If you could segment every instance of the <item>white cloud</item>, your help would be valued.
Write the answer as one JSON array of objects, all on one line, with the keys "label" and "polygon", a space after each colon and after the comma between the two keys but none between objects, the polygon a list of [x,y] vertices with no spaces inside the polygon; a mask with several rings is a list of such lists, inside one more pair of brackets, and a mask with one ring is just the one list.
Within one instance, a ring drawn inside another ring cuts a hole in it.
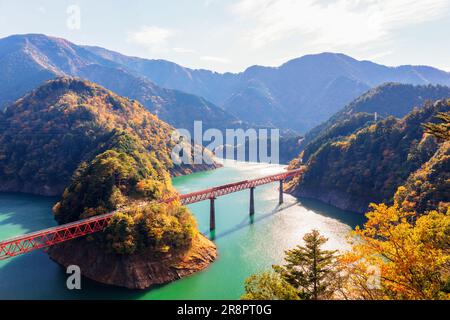
[{"label": "white cloud", "polygon": [[390,39],[391,32],[396,29],[423,22],[433,20],[445,15],[450,7],[450,1],[446,0],[301,0],[241,0],[231,7],[232,12],[252,26],[244,34],[244,40],[257,48],[262,47],[273,42],[286,39],[292,36],[298,36],[300,40],[310,47],[321,48],[326,47],[330,49],[345,48],[349,46],[355,47],[369,44],[380,43]]},{"label": "white cloud", "polygon": [[212,62],[215,62],[225,64],[230,63],[230,60],[226,58],[211,56],[203,56],[202,55],[201,60]]},{"label": "white cloud", "polygon": [[128,36],[128,41],[134,43],[138,44],[145,47],[149,50],[153,52],[162,52],[167,51],[167,47],[168,39],[174,35],[174,31],[169,29],[162,28],[155,26],[143,26],[139,31],[130,33]]}]

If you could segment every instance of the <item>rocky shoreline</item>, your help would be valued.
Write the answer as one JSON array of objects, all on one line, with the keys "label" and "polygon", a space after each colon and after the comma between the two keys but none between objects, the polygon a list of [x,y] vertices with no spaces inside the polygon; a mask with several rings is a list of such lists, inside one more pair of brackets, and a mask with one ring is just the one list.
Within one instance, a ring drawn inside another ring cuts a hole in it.
[{"label": "rocky shoreline", "polygon": [[302,185],[301,187],[296,186],[292,188],[285,191],[296,197],[300,198],[304,198],[318,200],[327,204],[331,205],[335,207],[343,210],[350,211],[363,214],[366,213],[368,208],[369,208],[370,200],[353,197],[343,192],[336,190],[323,187],[324,188],[316,188],[306,187]]},{"label": "rocky shoreline", "polygon": [[[60,197],[69,183],[69,181],[60,181],[51,185],[45,185],[37,183],[34,181],[21,181],[20,179],[12,180],[4,180],[0,179],[0,192],[22,193],[27,194],[42,196],[53,197]],[[170,171],[171,176],[174,177],[191,174],[193,173],[212,170],[222,167],[220,163],[215,162],[215,163],[210,165],[206,164],[186,166],[176,167],[171,170]]]},{"label": "rocky shoreline", "polygon": [[61,196],[67,184],[66,182],[62,183],[55,184],[50,186],[48,185],[37,184],[34,182],[29,182],[31,181],[24,182],[17,180],[11,180],[5,181],[0,179],[0,192],[20,193],[40,196],[51,197]]},{"label": "rocky shoreline", "polygon": [[[84,277],[103,284],[134,289],[143,289],[177,280],[207,268],[217,257],[217,250],[215,244],[199,233],[193,240],[190,248],[171,255],[161,255],[156,257],[150,253],[145,253],[126,256],[107,252],[95,243],[84,238],[76,239],[51,247],[47,251],[51,259],[63,266],[78,265]],[[66,187],[66,182],[54,184],[50,186],[18,180],[0,181],[0,192],[14,192],[53,197],[61,195]],[[216,162],[212,165],[206,164],[174,167],[170,172],[171,176],[180,176],[198,172],[212,170],[223,166]]]},{"label": "rocky shoreline", "polygon": [[188,276],[205,269],[217,258],[217,249],[213,242],[199,233],[193,240],[190,248],[179,253],[156,258],[149,253],[130,255],[121,255],[109,253],[102,249],[98,245],[83,238],[70,241],[51,247],[47,251],[51,259],[64,267],[71,265],[76,265],[80,267],[82,275],[97,282],[108,285],[123,287],[130,289],[146,289],[154,286],[168,283]]}]

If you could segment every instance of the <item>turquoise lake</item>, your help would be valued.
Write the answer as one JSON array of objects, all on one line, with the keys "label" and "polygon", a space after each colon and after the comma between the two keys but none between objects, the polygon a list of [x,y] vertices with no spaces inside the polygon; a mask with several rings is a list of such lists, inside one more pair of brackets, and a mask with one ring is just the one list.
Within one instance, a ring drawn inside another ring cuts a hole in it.
[{"label": "turquoise lake", "polygon": [[[364,216],[340,210],[313,200],[296,199],[285,194],[285,203],[279,208],[278,203],[278,183],[257,188],[255,194],[256,215],[252,221],[248,215],[249,205],[249,190],[222,197],[216,200],[216,231],[213,239],[218,248],[219,258],[205,271],[166,285],[143,291],[135,291],[101,285],[87,279],[82,279],[82,290],[71,291],[66,288],[66,275],[65,270],[49,259],[44,251],[38,251],[0,262],[0,299],[238,299],[243,292],[243,281],[253,273],[269,270],[272,264],[281,263],[285,250],[300,244],[303,235],[313,229],[317,229],[329,239],[327,247],[332,249],[347,250],[347,233],[357,225],[364,223]],[[56,225],[50,209],[58,199],[18,194],[0,193],[0,240]],[[220,169],[174,178],[174,185],[181,194],[228,183],[274,174],[284,170],[284,166],[233,162]],[[200,231],[209,237],[214,236],[209,233],[209,201],[188,206],[198,221]]]}]

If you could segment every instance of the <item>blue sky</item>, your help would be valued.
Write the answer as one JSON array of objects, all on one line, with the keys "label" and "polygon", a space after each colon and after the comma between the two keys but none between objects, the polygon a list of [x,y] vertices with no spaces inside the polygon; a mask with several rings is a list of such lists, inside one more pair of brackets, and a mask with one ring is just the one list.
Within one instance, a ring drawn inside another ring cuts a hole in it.
[{"label": "blue sky", "polygon": [[188,67],[209,69],[221,72],[229,71],[238,72],[254,64],[276,66],[286,61],[306,54],[324,52],[341,52],[359,59],[365,59],[388,65],[415,64],[431,65],[450,72],[450,0],[227,0],[126,0],[97,0],[93,1],[75,0],[70,1],[60,0],[0,0],[0,38],[13,34],[40,33],[65,38],[78,44],[97,45],[131,55],[149,58],[167,59]]}]

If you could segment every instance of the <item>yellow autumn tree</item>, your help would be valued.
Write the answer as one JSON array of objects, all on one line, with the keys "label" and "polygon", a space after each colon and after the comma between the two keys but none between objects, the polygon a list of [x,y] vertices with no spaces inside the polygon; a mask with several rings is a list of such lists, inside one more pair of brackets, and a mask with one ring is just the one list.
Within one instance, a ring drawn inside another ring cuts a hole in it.
[{"label": "yellow autumn tree", "polygon": [[440,213],[435,211],[420,215],[402,210],[396,202],[392,207],[384,204],[372,205],[372,211],[367,214],[368,220],[363,229],[357,228],[354,232],[354,243],[351,251],[340,258],[342,267],[346,272],[346,280],[340,293],[343,297],[349,299],[438,299],[450,299],[450,211]]}]

